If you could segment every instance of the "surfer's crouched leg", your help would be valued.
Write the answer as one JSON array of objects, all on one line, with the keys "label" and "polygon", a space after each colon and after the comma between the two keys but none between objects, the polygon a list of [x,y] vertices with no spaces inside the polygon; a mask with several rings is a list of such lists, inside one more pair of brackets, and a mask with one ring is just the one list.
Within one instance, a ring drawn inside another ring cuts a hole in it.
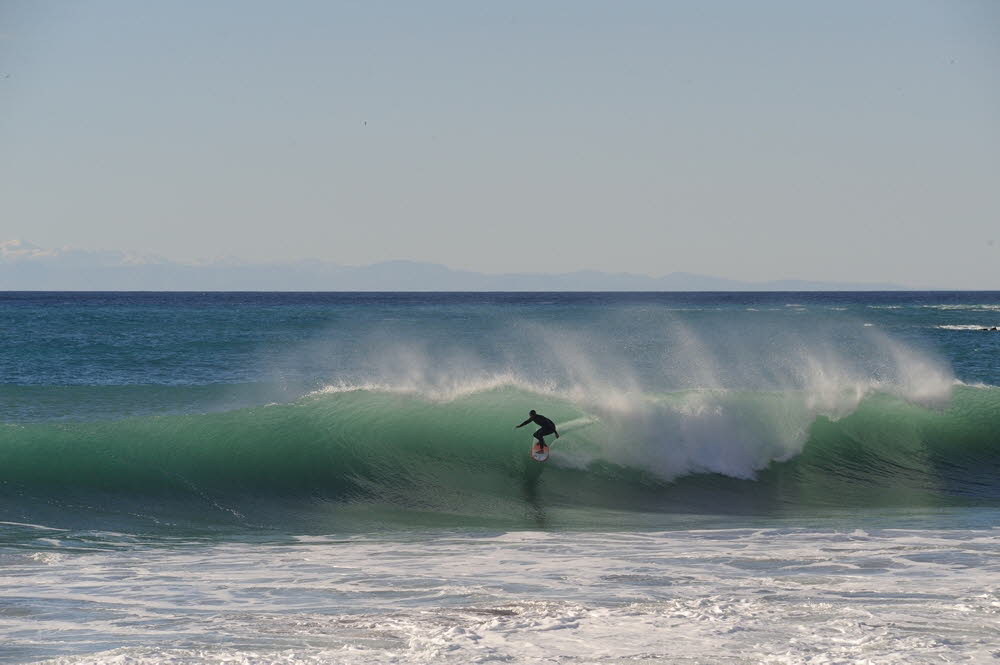
[{"label": "surfer's crouched leg", "polygon": [[545,446],[546,444],[544,440],[545,436],[553,434],[554,432],[553,430],[546,428],[540,428],[533,435],[538,445]]}]

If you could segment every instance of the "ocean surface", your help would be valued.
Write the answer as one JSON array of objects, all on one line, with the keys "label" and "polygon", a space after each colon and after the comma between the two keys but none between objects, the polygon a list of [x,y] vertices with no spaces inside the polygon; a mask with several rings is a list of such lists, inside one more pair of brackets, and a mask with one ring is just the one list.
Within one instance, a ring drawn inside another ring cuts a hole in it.
[{"label": "ocean surface", "polygon": [[[68,293],[0,292],[0,663],[855,663],[1000,663],[1000,322],[1000,293]],[[532,408],[556,421],[561,435],[544,465],[529,459],[532,426],[514,430]]]}]

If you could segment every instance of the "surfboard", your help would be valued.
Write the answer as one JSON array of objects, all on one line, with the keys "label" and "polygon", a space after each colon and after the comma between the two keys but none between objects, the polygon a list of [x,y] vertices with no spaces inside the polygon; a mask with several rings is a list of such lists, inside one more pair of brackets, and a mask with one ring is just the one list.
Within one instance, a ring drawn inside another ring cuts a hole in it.
[{"label": "surfboard", "polygon": [[531,456],[535,461],[543,462],[547,460],[549,456],[549,445],[539,445],[535,442],[533,442],[531,450]]}]

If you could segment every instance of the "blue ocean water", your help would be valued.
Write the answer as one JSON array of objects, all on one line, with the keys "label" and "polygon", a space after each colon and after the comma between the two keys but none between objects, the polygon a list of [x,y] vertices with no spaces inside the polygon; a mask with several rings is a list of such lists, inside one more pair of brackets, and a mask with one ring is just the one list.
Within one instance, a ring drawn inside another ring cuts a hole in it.
[{"label": "blue ocean water", "polygon": [[[62,658],[66,662],[431,662],[552,659],[569,662],[635,658],[757,663],[781,644],[788,662],[899,661],[993,658],[989,626],[997,607],[1000,491],[1000,293],[0,293],[0,638],[0,663]],[[545,465],[529,460],[530,428],[514,430],[532,407],[558,422],[561,435]],[[804,625],[814,646],[789,646],[788,637]],[[924,624],[932,614],[949,626],[944,637]],[[562,636],[542,643],[530,637],[543,630]],[[795,628],[773,617],[799,615]],[[612,636],[632,635],[634,650]]]}]

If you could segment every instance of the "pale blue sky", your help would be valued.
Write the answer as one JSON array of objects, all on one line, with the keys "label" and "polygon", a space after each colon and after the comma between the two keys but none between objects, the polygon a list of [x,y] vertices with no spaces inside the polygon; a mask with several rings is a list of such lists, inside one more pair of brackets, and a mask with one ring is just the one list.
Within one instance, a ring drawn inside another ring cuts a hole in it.
[{"label": "pale blue sky", "polygon": [[940,287],[1000,289],[1000,2],[987,1],[690,2],[44,2],[0,0],[0,240],[19,237],[39,245],[155,252],[177,260],[230,254],[252,260],[319,258],[352,265],[404,258],[487,272],[591,269],[659,274],[684,270],[750,280],[789,278],[893,282]]}]

